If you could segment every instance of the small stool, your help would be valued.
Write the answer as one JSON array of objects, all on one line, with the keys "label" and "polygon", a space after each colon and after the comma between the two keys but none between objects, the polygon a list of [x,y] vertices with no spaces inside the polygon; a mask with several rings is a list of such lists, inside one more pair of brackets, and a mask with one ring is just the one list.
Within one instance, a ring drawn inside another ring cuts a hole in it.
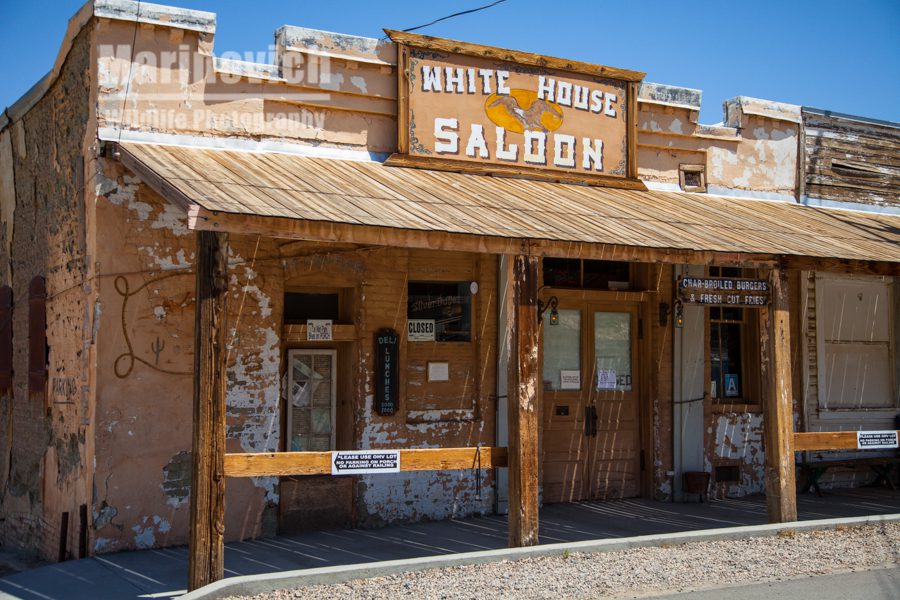
[{"label": "small stool", "polygon": [[700,498],[700,502],[703,503],[704,495],[707,494],[710,477],[710,473],[706,472],[691,471],[683,472],[683,493],[688,494],[698,494]]}]

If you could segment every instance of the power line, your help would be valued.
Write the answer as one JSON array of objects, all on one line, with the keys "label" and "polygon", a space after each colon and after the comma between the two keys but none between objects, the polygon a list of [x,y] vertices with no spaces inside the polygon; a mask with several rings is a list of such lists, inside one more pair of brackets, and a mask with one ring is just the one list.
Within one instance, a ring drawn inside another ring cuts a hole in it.
[{"label": "power line", "polygon": [[440,18],[425,24],[402,30],[405,32],[410,32],[427,27],[446,20],[460,16],[477,12],[493,7],[506,1],[507,0],[496,0],[496,1],[480,7],[459,12]]}]

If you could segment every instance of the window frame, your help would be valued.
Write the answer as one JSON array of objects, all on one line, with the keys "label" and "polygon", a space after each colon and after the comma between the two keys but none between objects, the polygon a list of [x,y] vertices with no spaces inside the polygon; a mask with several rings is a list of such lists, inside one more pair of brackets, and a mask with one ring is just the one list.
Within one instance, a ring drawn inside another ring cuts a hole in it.
[{"label": "window frame", "polygon": [[287,350],[287,387],[285,400],[286,406],[285,445],[285,451],[291,452],[291,441],[293,437],[293,413],[294,409],[291,394],[294,382],[293,371],[293,359],[297,354],[316,355],[330,355],[332,360],[331,393],[331,423],[330,446],[329,451],[335,451],[336,445],[337,425],[336,421],[337,413],[337,380],[338,358],[336,349],[307,348],[292,348]]},{"label": "window frame", "polygon": [[[726,307],[705,307],[706,335],[706,391],[714,407],[718,409],[725,407],[733,407],[737,409],[744,407],[749,410],[758,410],[761,406],[760,355],[759,339],[757,334],[759,323],[759,310],[752,307]],[[740,363],[741,395],[736,397],[724,397],[724,373],[721,373],[721,378],[717,383],[718,396],[714,397],[711,389],[713,356],[712,349],[714,323],[739,325],[741,359]],[[755,270],[744,269],[737,267],[721,267],[711,266],[706,269],[709,277],[718,277],[751,278],[756,276]],[[717,309],[721,312],[729,308],[740,309],[741,319],[712,318],[713,309]]]},{"label": "window frame", "polygon": [[[815,272],[816,298],[815,316],[816,328],[815,340],[816,344],[817,389],[816,408],[819,418],[826,419],[830,416],[834,418],[844,418],[848,414],[865,412],[870,417],[881,416],[886,419],[891,419],[897,414],[898,406],[886,407],[871,406],[829,407],[827,403],[828,371],[826,351],[827,342],[824,324],[825,305],[828,301],[826,287],[829,282],[855,281],[864,284],[882,284],[886,287],[887,300],[886,305],[893,308],[888,312],[888,332],[887,350],[889,367],[896,365],[897,338],[900,321],[892,309],[898,306],[896,281],[885,281],[890,278],[873,277]],[[900,374],[895,372],[896,367],[890,370],[891,385],[890,398],[897,398],[900,385]],[[854,342],[839,342],[850,344]]]},{"label": "window frame", "polygon": [[[410,317],[410,286],[415,284],[436,285],[456,285],[458,289],[464,289],[468,299],[468,339],[464,340],[442,340],[437,338],[437,328],[435,328],[435,337],[434,341],[428,343],[445,344],[473,344],[476,340],[476,312],[477,294],[472,292],[472,287],[473,280],[445,279],[420,279],[409,279],[406,283],[406,322],[415,317]],[[408,342],[406,330],[402,335],[405,342]]]}]

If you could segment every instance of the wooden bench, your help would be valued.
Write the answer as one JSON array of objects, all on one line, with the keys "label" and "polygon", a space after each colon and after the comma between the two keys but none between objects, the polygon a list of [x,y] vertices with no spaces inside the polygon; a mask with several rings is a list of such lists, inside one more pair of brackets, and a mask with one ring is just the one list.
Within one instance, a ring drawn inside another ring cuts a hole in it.
[{"label": "wooden bench", "polygon": [[800,462],[796,463],[801,475],[805,475],[805,482],[800,492],[805,493],[813,487],[819,497],[823,496],[818,480],[831,468],[851,468],[863,466],[868,466],[876,475],[875,480],[866,486],[876,486],[885,483],[892,490],[898,489],[891,476],[893,470],[900,466],[900,457],[888,457],[879,457],[853,458]]}]

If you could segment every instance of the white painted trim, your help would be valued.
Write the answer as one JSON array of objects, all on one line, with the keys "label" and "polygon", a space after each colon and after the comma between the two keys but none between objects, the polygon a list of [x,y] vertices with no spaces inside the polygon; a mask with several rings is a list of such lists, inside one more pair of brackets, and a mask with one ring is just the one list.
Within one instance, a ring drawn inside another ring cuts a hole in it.
[{"label": "white painted trim", "polygon": [[329,147],[271,140],[255,140],[231,137],[213,137],[128,130],[111,127],[99,127],[98,138],[103,141],[144,143],[144,144],[188,147],[192,148],[261,153],[265,152],[370,162],[383,162],[390,154],[357,149]]},{"label": "white painted trim", "polygon": [[760,200],[795,203],[796,199],[793,194],[773,192],[768,192],[729,188],[712,184],[707,185],[708,195],[714,195],[731,198],[753,200]]},{"label": "white painted trim", "polygon": [[800,204],[812,207],[823,208],[829,208],[870,213],[892,215],[900,215],[900,205],[882,205],[840,201],[811,197],[803,195],[800,200]]},{"label": "white painted trim", "polygon": [[649,190],[654,191],[681,192],[683,191],[678,183],[651,181],[642,181]]}]

